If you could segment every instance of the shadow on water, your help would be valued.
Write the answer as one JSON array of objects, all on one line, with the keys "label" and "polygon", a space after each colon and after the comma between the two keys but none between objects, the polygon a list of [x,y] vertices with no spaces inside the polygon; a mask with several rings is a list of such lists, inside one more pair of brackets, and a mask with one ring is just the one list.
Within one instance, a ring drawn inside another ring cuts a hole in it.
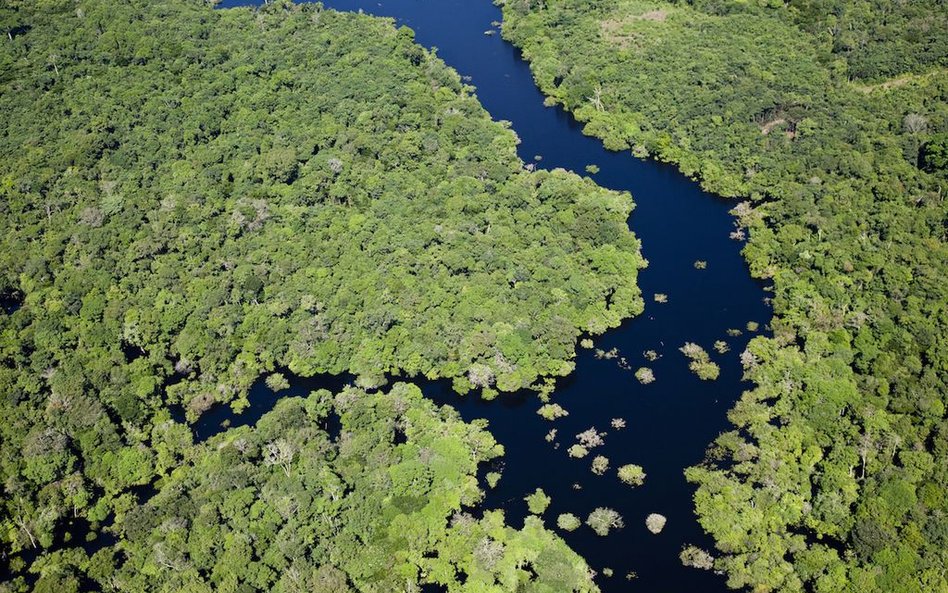
[{"label": "shadow on water", "polygon": [[[692,487],[684,480],[683,469],[700,462],[709,443],[728,427],[726,412],[745,388],[738,358],[752,334],[745,329],[750,320],[763,326],[771,319],[764,287],[752,279],[740,254],[741,244],[728,238],[734,222],[728,211],[734,203],[706,193],[671,166],[605,150],[600,141],[583,135],[582,126],[560,108],[547,108],[519,51],[495,34],[485,34],[502,15],[489,0],[327,0],[326,7],[390,17],[414,29],[418,43],[437,48],[438,55],[476,87],[479,100],[495,119],[508,120],[522,141],[518,150],[523,159],[545,169],[560,167],[582,173],[590,163],[600,168],[592,178],[604,187],[631,192],[637,205],[629,221],[651,265],[638,276],[646,302],[645,313],[596,339],[594,347],[626,356],[631,370],[581,349],[574,374],[560,381],[553,399],[567,409],[571,415],[550,424],[536,415],[537,399],[529,394],[506,395],[489,402],[452,393],[447,382],[421,382],[425,394],[434,401],[455,407],[465,419],[488,418],[491,432],[506,448],[504,475],[497,488],[488,492],[484,508],[505,508],[509,523],[519,525],[527,511],[523,497],[540,486],[554,499],[545,520],[553,528],[558,513],[571,512],[583,518],[599,505],[615,508],[624,516],[626,527],[602,539],[585,527],[562,536],[598,571],[610,567],[616,576],[596,579],[604,591],[727,592],[721,576],[682,567],[677,555],[687,542],[711,549],[711,543],[693,518]],[[721,367],[719,380],[704,383],[687,370],[687,360],[677,349],[687,341],[701,344]],[[592,455],[608,456],[612,467],[632,462],[643,466],[648,475],[644,486],[633,489],[620,483],[613,471],[598,477],[589,470]],[[570,459],[566,452],[579,432],[593,426],[608,433],[605,444],[583,460]],[[258,386],[251,396],[252,405],[246,418],[226,416],[227,410],[209,412],[214,416],[201,419],[212,427],[229,418],[232,424],[243,423],[269,409],[276,397]],[[660,535],[651,535],[643,521],[652,511],[668,516],[668,524]],[[641,365],[652,368],[657,380],[649,385],[638,384],[631,372]],[[294,394],[329,386],[312,379],[293,382]],[[726,340],[731,350],[722,356],[711,349],[716,340]],[[558,448],[544,437],[553,426],[558,429]],[[645,350],[654,350],[662,357],[650,363],[642,357]],[[627,427],[617,431],[609,425],[613,418],[625,419]],[[667,304],[653,302],[655,292],[669,295]],[[695,269],[695,260],[707,260],[707,269]],[[727,335],[730,328],[744,330],[741,336]],[[224,0],[222,7],[249,4]]]}]

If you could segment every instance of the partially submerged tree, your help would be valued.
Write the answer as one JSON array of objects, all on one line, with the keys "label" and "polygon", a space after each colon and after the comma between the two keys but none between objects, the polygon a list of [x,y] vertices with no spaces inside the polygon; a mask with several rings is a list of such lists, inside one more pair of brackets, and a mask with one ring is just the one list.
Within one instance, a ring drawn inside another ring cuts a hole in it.
[{"label": "partially submerged tree", "polygon": [[570,513],[559,514],[557,521],[557,527],[566,531],[573,531],[579,527],[582,523],[578,517]]},{"label": "partially submerged tree", "polygon": [[651,368],[645,367],[640,367],[635,373],[635,377],[642,385],[649,384],[655,381],[655,376]]},{"label": "partially submerged tree", "polygon": [[593,510],[587,518],[586,522],[599,536],[607,536],[612,529],[619,529],[623,527],[624,523],[620,514],[611,508],[605,507],[600,507]]},{"label": "partially submerged tree", "polygon": [[706,551],[693,545],[685,545],[679,556],[682,565],[703,570],[711,570],[714,566],[714,559],[712,555]]},{"label": "partially submerged tree", "polygon": [[600,446],[604,444],[603,433],[598,432],[595,427],[590,427],[590,428],[576,435],[576,437],[579,442],[584,448],[589,449]]},{"label": "partially submerged tree", "polygon": [[651,513],[646,518],[645,523],[648,530],[654,534],[659,534],[663,529],[667,521],[666,517],[657,513]]},{"label": "partially submerged tree", "polygon": [[558,404],[554,403],[543,404],[537,411],[537,414],[547,420],[552,421],[569,415],[568,411],[563,408]]},{"label": "partially submerged tree", "polygon": [[591,467],[592,472],[597,475],[604,475],[608,471],[609,467],[609,460],[605,456],[599,455],[593,459]]},{"label": "partially submerged tree", "polygon": [[689,367],[697,376],[703,380],[713,380],[717,378],[720,372],[720,368],[716,363],[712,362],[707,352],[700,346],[694,343],[689,342],[679,349],[684,355],[690,359]]},{"label": "partially submerged tree", "polygon": [[277,372],[271,374],[266,377],[265,382],[266,385],[271,391],[276,392],[290,388],[290,384],[287,378],[281,373]]},{"label": "partially submerged tree", "polygon": [[536,515],[541,515],[545,512],[552,500],[541,488],[537,488],[533,493],[524,498],[528,505],[529,512]]},{"label": "partially submerged tree", "polygon": [[626,484],[635,487],[644,484],[646,474],[641,466],[634,464],[627,464],[619,467],[617,471],[619,479]]}]

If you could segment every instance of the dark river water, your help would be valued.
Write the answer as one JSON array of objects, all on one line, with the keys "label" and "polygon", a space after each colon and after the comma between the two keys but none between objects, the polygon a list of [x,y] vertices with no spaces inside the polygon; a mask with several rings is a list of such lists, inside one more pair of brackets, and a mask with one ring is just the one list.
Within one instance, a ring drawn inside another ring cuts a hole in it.
[{"label": "dark river water", "polygon": [[[392,17],[415,30],[418,43],[437,48],[438,55],[476,87],[478,98],[495,120],[508,120],[522,141],[519,155],[529,163],[539,154],[538,168],[565,168],[582,174],[589,163],[601,168],[592,178],[605,187],[632,192],[636,207],[628,223],[641,241],[650,266],[639,275],[646,302],[645,313],[595,340],[595,347],[607,351],[615,347],[634,369],[645,364],[654,370],[656,382],[643,386],[614,360],[598,359],[590,349],[578,352],[575,373],[559,382],[554,398],[571,415],[550,424],[535,413],[540,401],[532,394],[507,395],[490,402],[454,395],[444,382],[422,382],[426,396],[456,408],[465,419],[486,418],[493,436],[506,447],[503,476],[496,489],[489,491],[483,507],[505,509],[509,523],[519,527],[527,510],[523,497],[539,486],[554,499],[545,516],[548,527],[554,528],[557,514],[570,512],[583,518],[597,506],[613,507],[624,516],[626,527],[602,538],[585,526],[562,537],[598,571],[610,567],[616,575],[596,578],[604,592],[710,593],[727,591],[722,576],[681,566],[678,555],[684,544],[692,543],[711,550],[711,543],[695,521],[692,504],[693,487],[684,480],[683,469],[701,461],[708,444],[727,427],[726,413],[744,388],[738,357],[752,334],[745,329],[750,320],[764,327],[770,318],[764,287],[751,279],[739,252],[742,244],[729,238],[734,222],[728,211],[734,204],[706,193],[671,166],[605,150],[599,141],[582,135],[580,125],[560,109],[546,108],[520,52],[495,34],[485,34],[502,15],[489,0],[327,0],[326,7]],[[235,417],[227,407],[210,410],[195,428],[200,439],[218,432],[222,422],[232,425],[254,423],[281,395],[304,395],[316,387],[340,388],[348,377],[295,379],[291,389],[275,396],[260,384],[251,392],[251,407]],[[613,471],[597,477],[589,469],[594,454],[606,455],[614,467],[632,462],[643,466],[648,475],[645,485],[634,489],[620,483]],[[688,341],[702,345],[722,368],[717,381],[702,381],[692,374],[678,348]],[[576,434],[592,426],[607,433],[605,444],[584,460],[570,459],[565,451]],[[645,528],[645,517],[654,511],[668,517],[663,533],[654,536]],[[732,349],[722,356],[711,349],[715,340],[726,340]],[[543,436],[555,425],[560,446],[557,450]],[[628,427],[620,431],[610,428],[611,418],[625,418]],[[645,362],[642,352],[653,349],[663,357],[654,362]],[[667,305],[653,302],[653,293],[668,294]],[[729,328],[745,330],[741,337],[728,337]],[[695,269],[695,260],[707,260],[707,269]],[[222,7],[251,3],[225,0]]]}]

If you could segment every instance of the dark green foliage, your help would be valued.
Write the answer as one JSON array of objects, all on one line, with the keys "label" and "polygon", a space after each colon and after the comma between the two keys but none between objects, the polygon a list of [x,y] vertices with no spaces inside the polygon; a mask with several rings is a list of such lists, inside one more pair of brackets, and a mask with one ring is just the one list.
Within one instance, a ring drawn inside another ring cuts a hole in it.
[{"label": "dark green foliage", "polygon": [[[564,171],[528,173],[515,154],[516,135],[489,117],[456,73],[414,43],[412,33],[385,20],[277,1],[259,10],[215,10],[200,0],[41,0],[0,2],[0,294],[22,295],[22,308],[0,317],[0,483],[3,487],[0,540],[13,568],[23,568],[18,552],[57,545],[55,534],[70,520],[89,520],[93,533],[132,512],[137,488],[167,477],[191,450],[190,431],[171,420],[166,407],[182,404],[191,420],[216,403],[246,407],[248,386],[265,374],[276,391],[287,386],[274,371],[285,368],[299,374],[353,372],[363,387],[379,386],[391,374],[452,378],[458,391],[544,389],[572,369],[576,337],[582,332],[599,333],[642,309],[635,273],[644,264],[626,224],[631,199]],[[315,580],[334,584],[337,574],[321,567]],[[234,555],[243,554],[246,542],[234,540]]]},{"label": "dark green foliage", "polygon": [[941,2],[786,2],[714,0],[676,3],[627,0],[548,0],[542,3],[507,0],[504,35],[522,48],[544,93],[570,110],[609,146],[672,161],[715,193],[750,198],[735,208],[738,223],[751,231],[744,253],[754,274],[774,282],[773,338],[755,338],[741,359],[756,388],[746,393],[729,415],[736,428],[718,438],[706,464],[687,473],[699,486],[695,500],[703,526],[714,536],[730,585],[759,591],[892,592],[921,593],[948,589],[942,519],[948,511],[948,341],[948,254],[946,186],[940,167],[944,135],[948,129],[948,76],[945,69],[946,13]]},{"label": "dark green foliage", "polygon": [[926,170],[943,175],[948,174],[948,132],[933,135],[924,145],[922,151],[922,161]]}]

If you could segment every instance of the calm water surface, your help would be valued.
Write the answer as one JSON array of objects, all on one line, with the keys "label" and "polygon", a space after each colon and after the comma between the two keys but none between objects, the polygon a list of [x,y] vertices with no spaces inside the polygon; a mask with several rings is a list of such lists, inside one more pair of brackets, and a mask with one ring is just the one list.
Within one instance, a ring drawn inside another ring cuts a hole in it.
[{"label": "calm water surface", "polygon": [[[529,393],[504,396],[492,402],[454,395],[443,382],[421,384],[428,397],[456,407],[465,419],[488,418],[491,432],[506,448],[503,477],[497,488],[487,493],[484,508],[504,508],[511,525],[520,526],[527,509],[523,496],[540,486],[554,499],[545,520],[553,528],[557,514],[568,512],[584,517],[597,506],[613,507],[624,516],[626,527],[602,539],[585,527],[562,536],[598,571],[611,567],[616,576],[596,578],[604,592],[711,593],[728,591],[721,576],[680,566],[678,552],[688,542],[711,550],[711,544],[694,519],[691,500],[694,490],[683,478],[683,469],[702,460],[707,444],[728,427],[726,412],[744,388],[738,357],[752,333],[728,338],[728,328],[744,329],[749,320],[765,324],[770,317],[762,285],[752,280],[739,253],[741,244],[728,238],[734,222],[727,212],[734,204],[705,193],[673,167],[604,150],[599,141],[582,135],[580,126],[563,110],[546,108],[520,52],[496,35],[484,35],[502,15],[489,0],[327,0],[326,7],[392,17],[415,30],[417,42],[430,48],[476,87],[478,97],[495,120],[508,120],[522,140],[520,156],[529,163],[539,154],[538,168],[560,167],[582,173],[589,163],[601,168],[592,178],[605,187],[632,192],[636,207],[629,221],[651,265],[639,275],[646,304],[645,314],[594,340],[597,349],[618,349],[634,369],[645,364],[653,369],[658,381],[643,387],[614,360],[597,359],[591,350],[580,350],[574,374],[561,381],[553,398],[571,413],[552,425],[535,414],[539,401]],[[565,452],[576,434],[592,426],[608,433],[605,445],[593,451],[609,458],[613,467],[628,463],[642,464],[648,475],[645,485],[634,490],[620,483],[613,471],[601,478],[590,471],[591,458],[571,460]],[[251,393],[251,408],[236,417],[226,407],[209,411],[195,428],[200,439],[218,432],[223,421],[235,425],[252,423],[273,406],[276,397],[260,384]],[[687,370],[687,360],[677,349],[688,340],[703,345],[721,367],[720,379],[703,383]],[[303,395],[316,387],[340,388],[348,377],[297,380],[286,394]],[[643,523],[652,511],[669,517],[663,533],[652,536]],[[732,350],[723,356],[713,352],[712,343],[724,338]],[[558,429],[558,450],[543,438],[553,425]],[[655,350],[663,357],[651,364],[641,357],[645,350]],[[609,426],[611,418],[625,418],[628,427],[615,431]],[[654,303],[653,293],[667,293],[668,304]],[[695,260],[707,260],[706,270],[694,269]],[[224,1],[222,8],[250,2]]]}]

